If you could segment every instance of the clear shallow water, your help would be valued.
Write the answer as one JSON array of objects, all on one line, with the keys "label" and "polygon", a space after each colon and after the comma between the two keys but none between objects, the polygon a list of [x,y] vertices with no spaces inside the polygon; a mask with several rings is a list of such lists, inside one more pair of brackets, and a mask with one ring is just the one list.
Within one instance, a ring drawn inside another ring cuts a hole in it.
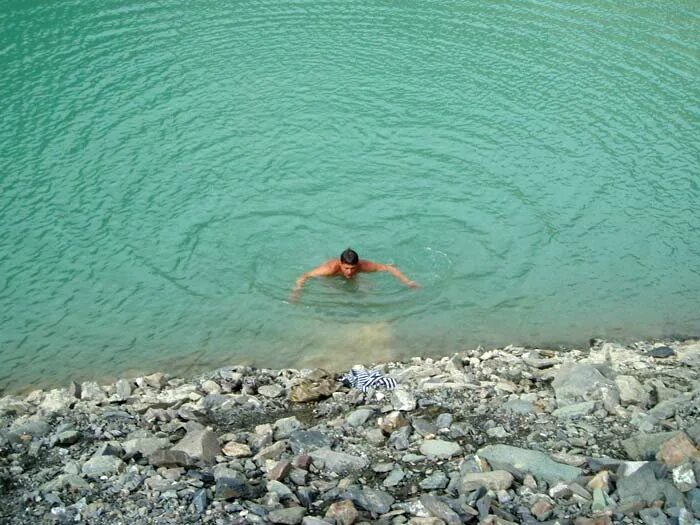
[{"label": "clear shallow water", "polygon": [[[447,353],[478,344],[582,344],[588,337],[633,338],[700,333],[700,8],[696,0],[613,2],[353,2],[257,1],[192,3],[107,1],[5,2],[0,12],[0,224],[0,388],[10,390],[66,383],[69,379],[106,378],[159,369],[182,374],[232,361],[279,367],[319,364],[341,367],[361,361]],[[298,274],[349,247],[369,259],[393,263],[424,286],[414,292],[386,275],[362,275],[355,284],[333,279],[308,283],[299,304],[288,304],[288,294]]]}]

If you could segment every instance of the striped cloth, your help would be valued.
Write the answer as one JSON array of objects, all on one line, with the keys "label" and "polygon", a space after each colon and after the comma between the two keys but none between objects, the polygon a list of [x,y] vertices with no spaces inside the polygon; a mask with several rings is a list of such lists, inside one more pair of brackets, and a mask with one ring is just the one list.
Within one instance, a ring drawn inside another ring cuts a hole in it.
[{"label": "striped cloth", "polygon": [[382,375],[379,371],[369,371],[362,369],[353,369],[341,377],[340,380],[346,386],[352,387],[365,392],[370,388],[385,388],[389,390],[394,390],[397,386],[396,380],[390,377]]}]

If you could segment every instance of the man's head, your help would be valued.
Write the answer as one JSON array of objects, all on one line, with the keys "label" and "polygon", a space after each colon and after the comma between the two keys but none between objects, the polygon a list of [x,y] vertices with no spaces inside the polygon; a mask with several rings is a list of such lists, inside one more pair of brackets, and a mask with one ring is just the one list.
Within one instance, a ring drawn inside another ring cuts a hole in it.
[{"label": "man's head", "polygon": [[345,278],[351,278],[358,271],[359,267],[359,257],[357,253],[352,249],[348,248],[340,254],[340,264],[341,270]]}]

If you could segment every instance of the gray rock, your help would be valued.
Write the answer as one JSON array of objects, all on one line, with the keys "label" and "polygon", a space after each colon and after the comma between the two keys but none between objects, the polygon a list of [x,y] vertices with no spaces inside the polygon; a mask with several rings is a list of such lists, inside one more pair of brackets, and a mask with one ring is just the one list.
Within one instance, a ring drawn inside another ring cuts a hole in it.
[{"label": "gray rock", "polygon": [[66,430],[59,433],[55,436],[55,445],[65,446],[75,444],[79,440],[81,435],[79,431],[73,430]]},{"label": "gray rock", "polygon": [[384,480],[382,483],[383,486],[388,487],[392,487],[396,486],[404,479],[405,475],[404,471],[399,467],[395,467]]},{"label": "gray rock", "polygon": [[478,456],[492,463],[507,464],[511,467],[523,472],[529,472],[536,478],[544,480],[551,485],[561,481],[572,481],[582,474],[582,469],[555,462],[541,452],[505,445],[499,444],[497,445],[490,445],[477,451]]},{"label": "gray rock", "polygon": [[412,432],[411,427],[405,426],[396,430],[392,433],[387,441],[387,445],[392,448],[398,450],[405,450],[409,448],[410,444],[409,438],[410,438]]},{"label": "gray rock", "polygon": [[364,425],[365,423],[373,413],[373,410],[366,408],[361,408],[354,411],[348,415],[346,420],[349,426],[354,427],[358,427]]},{"label": "gray rock", "polygon": [[107,400],[107,396],[105,392],[96,382],[89,381],[81,383],[80,396],[81,400],[89,402],[93,404],[98,404],[103,402]]},{"label": "gray rock", "polygon": [[222,390],[221,386],[215,381],[210,379],[202,382],[200,386],[203,392],[209,395],[217,395],[221,394]]},{"label": "gray rock", "polygon": [[111,475],[116,474],[124,470],[124,464],[122,460],[114,456],[97,456],[92,458],[83,464],[82,469],[83,475],[90,478],[98,478],[104,475]]},{"label": "gray rock", "polygon": [[615,383],[619,391],[620,401],[623,406],[630,405],[636,405],[645,408],[649,403],[650,397],[648,392],[646,389],[635,377],[627,375],[620,375],[615,378]]},{"label": "gray rock", "polygon": [[273,480],[266,483],[266,488],[269,493],[274,493],[278,496],[280,500],[290,499],[294,499],[294,493],[288,486],[281,482],[276,480]]},{"label": "gray rock", "polygon": [[167,385],[167,377],[162,373],[158,372],[149,375],[142,378],[144,384],[153,388],[160,389]]},{"label": "gray rock", "polygon": [[329,525],[330,523],[331,522],[315,517],[308,516],[304,517],[302,521],[302,525]]},{"label": "gray rock", "polygon": [[237,498],[250,498],[254,496],[254,491],[243,473],[220,465],[214,469],[215,487],[215,498],[219,500],[225,500]]},{"label": "gray rock", "polygon": [[601,399],[601,387],[616,388],[615,384],[600,373],[598,369],[593,366],[588,364],[568,362],[562,365],[552,383],[556,396],[557,402],[560,407],[586,400]]},{"label": "gray rock", "polygon": [[97,449],[93,456],[115,456],[120,458],[124,455],[124,451],[119,442],[115,441],[108,441],[108,442],[101,444]]},{"label": "gray rock", "polygon": [[222,447],[222,451],[225,456],[239,458],[252,456],[252,452],[249,446],[244,443],[239,443],[234,441],[230,441]]},{"label": "gray rock", "polygon": [[127,456],[132,456],[138,453],[144,456],[148,456],[157,450],[170,447],[171,444],[168,438],[157,438],[147,431],[140,430],[129,434],[128,439],[123,442],[122,446]]},{"label": "gray rock", "polygon": [[490,428],[488,428],[486,432],[488,436],[492,438],[501,439],[507,437],[508,433],[504,427],[500,425]]},{"label": "gray rock", "polygon": [[373,445],[378,446],[382,445],[386,440],[384,433],[378,428],[373,428],[368,430],[364,433],[366,441]]},{"label": "gray rock", "polygon": [[660,509],[656,508],[647,508],[640,511],[639,515],[643,522],[647,525],[668,525],[669,523],[667,516]]},{"label": "gray rock", "polygon": [[447,486],[449,481],[445,473],[441,471],[437,471],[423,479],[419,484],[422,489],[427,490],[443,489]]},{"label": "gray rock", "polygon": [[597,487],[593,489],[593,499],[591,509],[593,512],[600,513],[606,509],[614,506],[614,504],[606,492],[603,491],[602,488]]},{"label": "gray rock", "polygon": [[465,493],[473,491],[481,487],[491,490],[506,490],[512,485],[514,478],[512,474],[503,470],[498,470],[494,471],[469,473],[462,474],[458,486],[459,493]]},{"label": "gray rock", "polygon": [[695,488],[686,493],[689,509],[694,513],[700,515],[700,488]]},{"label": "gray rock", "polygon": [[350,487],[340,496],[351,501],[360,507],[372,513],[381,514],[388,512],[395,499],[388,493],[381,490],[368,488]]},{"label": "gray rock", "polygon": [[284,388],[279,385],[275,384],[268,385],[263,385],[258,388],[258,393],[263,396],[269,398],[275,398],[281,396],[284,392]]},{"label": "gray rock", "polygon": [[29,403],[15,396],[7,396],[0,398],[0,415],[25,415],[33,411],[33,406]]},{"label": "gray rock", "polygon": [[552,411],[552,415],[560,419],[570,419],[582,417],[591,414],[595,409],[596,401],[587,401],[585,402],[570,404]]},{"label": "gray rock", "polygon": [[671,347],[667,346],[658,346],[649,351],[649,355],[653,357],[658,359],[662,359],[670,357],[675,355],[675,351]]},{"label": "gray rock", "polygon": [[325,469],[326,471],[333,472],[344,475],[364,469],[368,466],[368,462],[365,458],[344,453],[332,451],[329,449],[318,449],[310,452],[310,456],[312,457],[314,464]]},{"label": "gray rock", "polygon": [[119,379],[115,385],[116,396],[118,400],[123,401],[127,400],[132,393],[132,389],[131,382],[125,379]]},{"label": "gray rock", "polygon": [[636,460],[644,460],[655,457],[657,452],[663,443],[676,436],[679,433],[675,431],[673,432],[651,433],[640,433],[632,436],[626,439],[621,442],[629,459]]},{"label": "gray rock", "polygon": [[452,414],[448,413],[443,413],[437,416],[436,425],[439,430],[444,429],[449,429],[452,423],[453,419]]},{"label": "gray rock", "polygon": [[420,435],[424,437],[434,437],[437,433],[438,429],[436,425],[430,421],[424,418],[414,418],[412,422],[413,429]]},{"label": "gray rock", "polygon": [[396,467],[395,463],[391,462],[382,462],[378,463],[374,463],[372,466],[372,470],[377,473],[386,473],[391,471]]},{"label": "gray rock", "polygon": [[70,409],[76,401],[75,397],[65,390],[63,389],[56,389],[48,392],[42,401],[39,405],[39,411],[43,414],[50,414],[63,413]]},{"label": "gray rock", "polygon": [[685,393],[657,404],[655,407],[649,410],[649,414],[658,419],[668,419],[673,417],[677,412],[682,411],[686,407],[690,407],[697,403],[693,399],[693,393]]},{"label": "gray rock", "polygon": [[416,400],[414,396],[409,392],[402,388],[398,388],[392,392],[391,399],[391,403],[394,410],[405,411],[413,411],[416,407]]},{"label": "gray rock", "polygon": [[420,451],[423,455],[439,458],[448,458],[461,453],[462,449],[457,443],[440,440],[424,440],[420,446]]},{"label": "gray rock", "polygon": [[536,352],[527,352],[522,358],[523,362],[529,366],[539,369],[543,369],[552,367],[559,363],[559,359],[543,358]]},{"label": "gray rock", "polygon": [[311,451],[322,448],[330,448],[333,444],[332,438],[326,434],[318,431],[307,431],[299,430],[290,434],[288,441],[293,453],[298,454]]},{"label": "gray rock", "polygon": [[85,490],[89,489],[89,484],[81,477],[75,474],[62,474],[41,486],[41,490],[48,492],[58,492],[65,488],[67,488],[73,491]]},{"label": "gray rock", "polygon": [[282,419],[278,419],[273,426],[275,430],[275,440],[286,439],[302,427],[301,421],[299,421],[296,417],[292,416],[293,417],[286,417]]},{"label": "gray rock", "polygon": [[282,441],[278,441],[271,445],[260,450],[253,458],[256,462],[261,463],[267,460],[272,459],[277,459],[286,451],[287,447],[287,442],[283,440]]},{"label": "gray rock", "polygon": [[148,460],[150,464],[156,467],[166,466],[167,467],[186,467],[193,466],[195,462],[187,453],[177,450],[171,450],[157,449],[148,456]]},{"label": "gray rock", "polygon": [[302,507],[296,506],[298,507],[292,507],[276,510],[269,513],[267,517],[270,522],[288,525],[295,525],[302,522],[302,518],[304,517],[306,510]]},{"label": "gray rock", "polygon": [[630,475],[617,479],[617,495],[621,504],[633,506],[640,503],[646,506],[650,505],[655,501],[662,498],[665,492],[664,483],[657,480],[655,473],[655,466],[651,463],[647,463]]},{"label": "gray rock", "polygon": [[672,472],[673,483],[675,484],[676,488],[682,492],[687,492],[696,487],[697,483],[694,471],[690,463],[686,462],[674,468]]},{"label": "gray rock", "polygon": [[462,521],[457,513],[452,510],[447,504],[437,499],[436,497],[429,494],[424,494],[420,496],[420,501],[428,512],[432,515],[446,523],[448,525],[460,525]]},{"label": "gray rock", "polygon": [[208,505],[208,498],[206,489],[202,488],[197,491],[194,496],[192,501],[196,514],[199,515],[203,514],[205,512]]},{"label": "gray rock", "polygon": [[171,450],[184,452],[193,459],[204,462],[206,464],[214,464],[216,455],[222,454],[216,435],[210,430],[200,427],[192,426],[187,433]]},{"label": "gray rock", "polygon": [[522,415],[532,414],[534,411],[534,404],[530,401],[518,399],[512,399],[503,404],[503,409],[508,412],[515,414]]}]

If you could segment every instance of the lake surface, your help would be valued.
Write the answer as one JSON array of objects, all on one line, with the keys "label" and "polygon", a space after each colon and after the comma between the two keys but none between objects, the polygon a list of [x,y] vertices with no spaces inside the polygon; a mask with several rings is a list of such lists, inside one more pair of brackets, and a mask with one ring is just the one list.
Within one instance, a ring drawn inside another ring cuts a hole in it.
[{"label": "lake surface", "polygon": [[[71,378],[104,380],[158,370],[186,374],[234,362],[276,367],[320,365],[341,368],[357,362],[446,354],[482,344],[584,345],[590,336],[631,339],[700,334],[700,4],[697,0],[639,1],[316,1],[102,2],[5,0],[0,13],[0,389],[7,391],[66,384]],[[297,305],[287,301],[296,276],[351,246],[366,259],[394,264],[423,287],[412,291],[386,273],[308,282]]]}]

